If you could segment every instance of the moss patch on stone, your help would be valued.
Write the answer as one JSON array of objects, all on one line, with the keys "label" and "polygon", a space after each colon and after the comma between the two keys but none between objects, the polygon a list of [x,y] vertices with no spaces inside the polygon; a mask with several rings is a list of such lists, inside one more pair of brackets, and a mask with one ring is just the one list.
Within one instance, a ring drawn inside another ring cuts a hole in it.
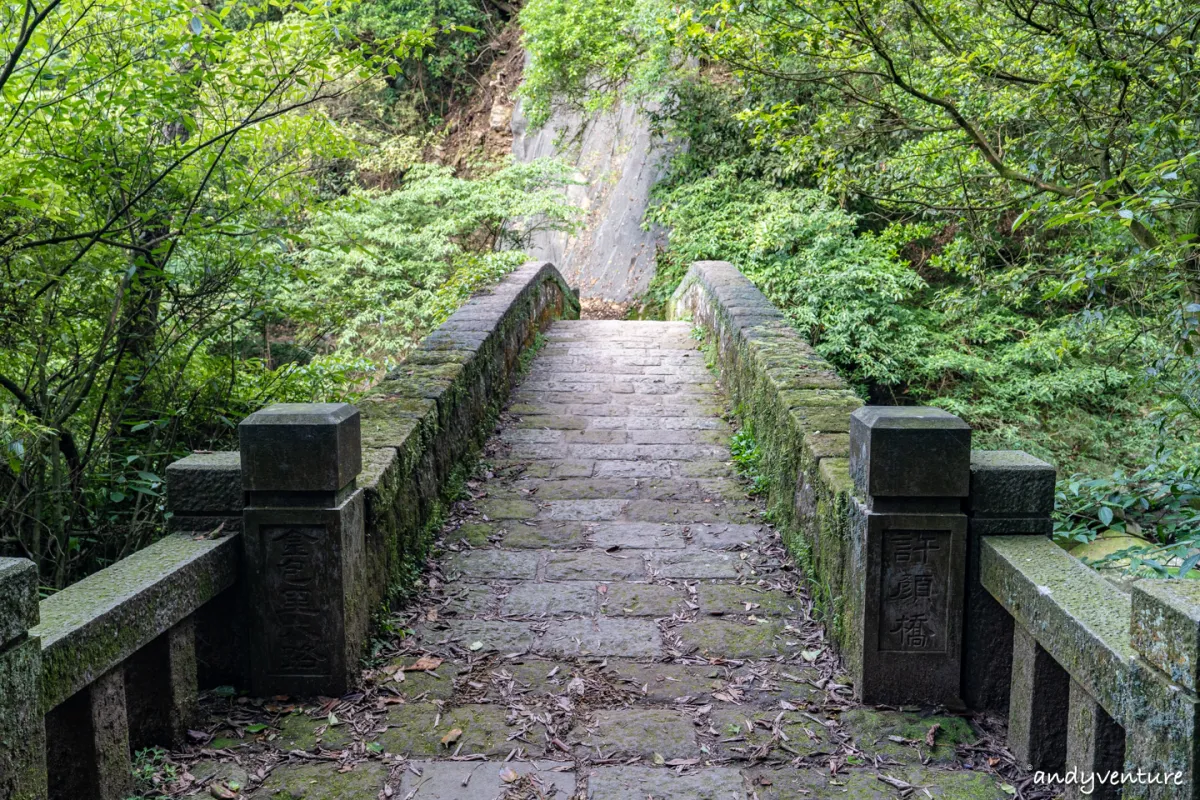
[{"label": "moss patch on stone", "polygon": [[[955,716],[924,716],[909,712],[883,711],[861,708],[844,712],[840,719],[841,725],[865,752],[907,762],[920,761],[923,757],[939,763],[950,763],[956,760],[955,746],[962,744],[972,744],[979,739],[967,721]],[[933,735],[935,744],[932,748],[927,745],[927,738],[934,727]]]},{"label": "moss patch on stone", "polygon": [[351,770],[343,773],[325,764],[285,765],[276,768],[258,790],[250,796],[255,800],[345,800],[349,798],[373,798],[381,793],[388,774],[386,766],[379,762],[363,761],[355,764]]}]

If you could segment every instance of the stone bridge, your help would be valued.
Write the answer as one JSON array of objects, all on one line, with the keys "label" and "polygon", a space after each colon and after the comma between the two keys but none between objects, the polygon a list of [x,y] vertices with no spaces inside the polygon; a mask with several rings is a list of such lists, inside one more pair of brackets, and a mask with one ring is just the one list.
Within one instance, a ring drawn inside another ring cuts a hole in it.
[{"label": "stone bridge", "polygon": [[[136,789],[151,796],[282,798],[693,800],[1050,797],[1065,787],[1035,783],[1031,770],[1142,771],[1176,777],[1124,787],[1124,797],[1196,797],[1198,599],[1169,581],[1113,586],[1049,542],[1054,469],[1022,453],[971,452],[969,427],[938,409],[866,407],[730,264],[694,264],[666,322],[579,321],[577,300],[551,265],[530,264],[458,311],[360,404],[270,406],[242,422],[238,453],[193,454],[168,471],[172,535],[39,603],[32,563],[0,559],[0,798],[126,799]],[[1097,785],[1096,796],[1120,797],[1120,789]]]}]

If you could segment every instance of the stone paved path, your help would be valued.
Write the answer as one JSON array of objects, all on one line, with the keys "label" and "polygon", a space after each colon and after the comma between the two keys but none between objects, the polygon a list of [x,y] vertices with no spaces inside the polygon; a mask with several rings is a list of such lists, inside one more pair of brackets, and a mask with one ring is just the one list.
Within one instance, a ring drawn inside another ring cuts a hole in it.
[{"label": "stone paved path", "polygon": [[[980,734],[961,718],[857,707],[837,661],[829,653],[790,563],[731,467],[723,400],[687,323],[557,322],[513,399],[503,429],[490,450],[488,480],[470,484],[472,510],[444,535],[445,556],[429,575],[430,590],[412,605],[410,637],[382,644],[364,695],[298,708],[282,700],[217,707],[216,739],[189,768],[198,779],[232,782],[255,798],[390,798],[394,800],[491,800],[499,797],[610,800],[777,800],[806,797],[1007,797],[984,767],[985,755],[970,748]],[[267,729],[244,723],[267,714]]]}]

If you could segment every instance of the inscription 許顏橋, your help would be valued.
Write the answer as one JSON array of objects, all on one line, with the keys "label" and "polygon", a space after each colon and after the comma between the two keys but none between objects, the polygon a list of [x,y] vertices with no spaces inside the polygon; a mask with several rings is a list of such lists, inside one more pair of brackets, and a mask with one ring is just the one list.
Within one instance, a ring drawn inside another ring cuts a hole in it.
[{"label": "inscription \u8a31\u984f\u6a4b", "polygon": [[883,535],[879,627],[879,650],[896,652],[945,652],[947,644],[947,619],[951,550],[951,535],[949,531],[890,530]]}]

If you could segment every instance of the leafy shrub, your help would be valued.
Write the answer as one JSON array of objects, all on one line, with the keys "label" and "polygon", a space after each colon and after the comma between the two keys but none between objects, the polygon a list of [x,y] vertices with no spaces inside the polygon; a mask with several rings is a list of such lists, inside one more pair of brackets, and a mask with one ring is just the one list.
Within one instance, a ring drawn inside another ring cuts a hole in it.
[{"label": "leafy shrub", "polygon": [[756,495],[766,492],[768,488],[768,480],[761,470],[761,455],[751,426],[747,424],[737,430],[730,439],[730,450],[733,463],[736,470],[740,476],[750,482],[750,489],[749,494]]},{"label": "leafy shrub", "polygon": [[455,177],[449,167],[419,164],[410,171],[402,188],[393,192],[355,191],[334,208],[317,215],[303,236],[306,247],[296,257],[298,271],[283,300],[291,318],[303,324],[312,335],[322,332],[332,335],[341,351],[371,357],[385,366],[400,360],[409,347],[445,318],[479,286],[493,281],[520,264],[525,258],[517,248],[539,229],[570,229],[577,213],[559,189],[571,180],[569,168],[557,161],[513,164],[474,181]]},{"label": "leafy shrub", "polygon": [[1056,496],[1054,536],[1065,547],[1091,542],[1104,535],[1123,534],[1144,542],[1105,555],[1093,562],[1100,567],[1124,566],[1135,573],[1186,576],[1200,561],[1200,466],[1177,466],[1156,462],[1131,474],[1118,470],[1106,477],[1092,478],[1078,474],[1060,482]]}]

